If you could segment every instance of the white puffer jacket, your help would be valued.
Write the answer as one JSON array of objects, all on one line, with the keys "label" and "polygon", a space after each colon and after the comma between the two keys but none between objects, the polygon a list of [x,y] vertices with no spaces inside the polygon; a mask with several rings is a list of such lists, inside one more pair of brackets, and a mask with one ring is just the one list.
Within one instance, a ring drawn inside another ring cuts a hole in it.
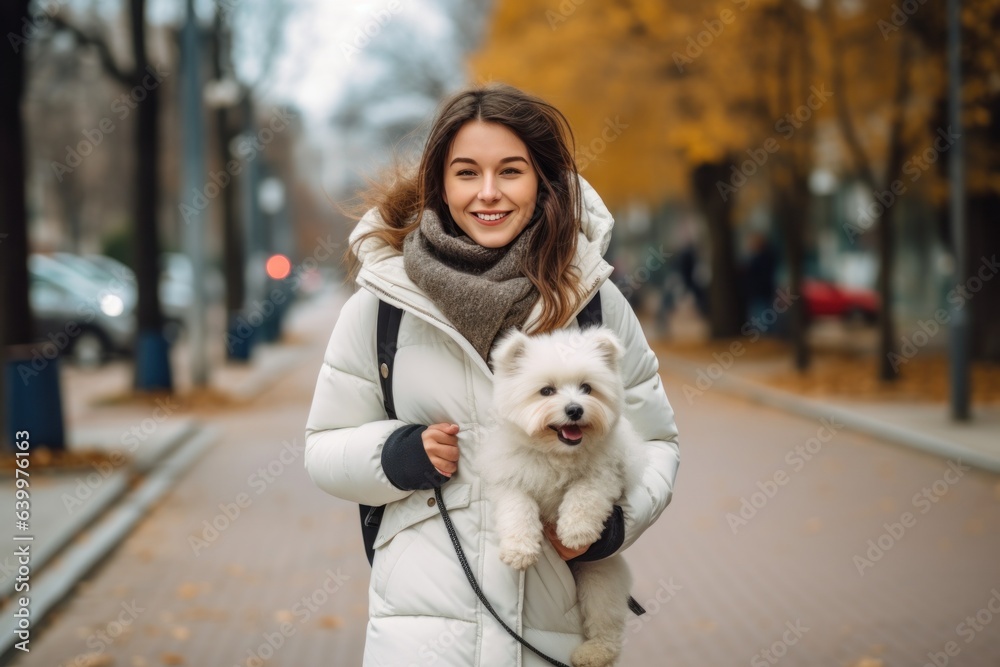
[{"label": "white puffer jacket", "polygon": [[[453,328],[439,309],[405,274],[402,255],[378,239],[368,239],[360,250],[359,289],[345,304],[329,341],[306,428],[305,467],[317,487],[353,503],[387,506],[377,538],[369,592],[369,614],[364,663],[365,667],[475,667],[541,666],[546,663],[516,643],[485,610],[467,582],[433,500],[433,490],[403,491],[389,483],[379,461],[387,437],[405,424],[457,423],[460,427],[458,472],[441,489],[471,566],[488,600],[509,626],[542,651],[568,664],[571,651],[583,641],[574,581],[568,566],[547,543],[541,560],[523,574],[500,562],[490,506],[482,497],[477,455],[491,408],[492,372],[468,341]],[[622,362],[628,415],[645,442],[649,463],[640,485],[628,490],[619,503],[626,519],[623,549],[632,544],[658,517],[669,502],[680,457],[674,416],[657,373],[658,364],[627,301],[609,278],[612,269],[602,258],[609,242],[614,220],[596,192],[581,178],[585,206],[576,262],[590,295],[600,289],[603,320],[621,339],[627,352]],[[376,359],[376,319],[379,298],[404,309],[394,364],[393,392],[398,421],[385,418]],[[358,223],[351,240],[382,223],[373,210]],[[576,327],[575,316],[566,326]]]}]

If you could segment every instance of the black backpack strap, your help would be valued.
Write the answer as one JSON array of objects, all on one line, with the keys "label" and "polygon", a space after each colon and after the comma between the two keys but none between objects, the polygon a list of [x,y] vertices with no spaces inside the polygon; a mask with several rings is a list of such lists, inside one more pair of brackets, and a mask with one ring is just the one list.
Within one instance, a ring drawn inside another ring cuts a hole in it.
[{"label": "black backpack strap", "polygon": [[600,294],[598,290],[583,309],[577,316],[577,320],[578,324],[581,329],[591,326],[601,326],[603,322]]},{"label": "black backpack strap", "polygon": [[397,347],[398,334],[403,310],[384,301],[380,300],[377,321],[377,360],[384,405],[386,413],[389,419],[396,419],[392,388],[392,373],[393,363]]},{"label": "black backpack strap", "polygon": [[[389,419],[396,419],[392,387],[393,363],[397,346],[398,334],[403,310],[380,299],[379,304],[376,329],[377,341],[377,363],[385,411]],[[375,506],[359,505],[361,528],[366,553],[370,566],[373,562],[374,554],[374,542],[377,536],[385,506]]]}]

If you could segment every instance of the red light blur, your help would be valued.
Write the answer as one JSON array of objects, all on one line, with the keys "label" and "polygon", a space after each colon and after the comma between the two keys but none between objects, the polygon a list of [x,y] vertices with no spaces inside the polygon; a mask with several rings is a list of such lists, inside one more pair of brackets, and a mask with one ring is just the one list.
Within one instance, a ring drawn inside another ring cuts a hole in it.
[{"label": "red light blur", "polygon": [[276,280],[281,280],[288,276],[291,270],[291,264],[288,258],[281,254],[275,254],[268,259],[266,265],[266,271],[269,277]]}]

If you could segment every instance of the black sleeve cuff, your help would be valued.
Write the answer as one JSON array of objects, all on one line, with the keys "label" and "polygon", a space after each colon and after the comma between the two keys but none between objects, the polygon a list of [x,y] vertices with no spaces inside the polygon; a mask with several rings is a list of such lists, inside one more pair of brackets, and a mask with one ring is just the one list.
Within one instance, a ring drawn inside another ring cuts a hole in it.
[{"label": "black sleeve cuff", "polygon": [[450,478],[437,472],[426,453],[420,436],[427,427],[422,425],[406,425],[391,433],[382,447],[381,464],[386,477],[392,485],[399,489],[408,491],[430,489],[444,484]]},{"label": "black sleeve cuff", "polygon": [[625,533],[624,514],[620,506],[614,504],[612,513],[605,522],[604,529],[600,538],[588,548],[586,552],[568,562],[586,562],[600,560],[614,555],[621,547],[624,542]]}]

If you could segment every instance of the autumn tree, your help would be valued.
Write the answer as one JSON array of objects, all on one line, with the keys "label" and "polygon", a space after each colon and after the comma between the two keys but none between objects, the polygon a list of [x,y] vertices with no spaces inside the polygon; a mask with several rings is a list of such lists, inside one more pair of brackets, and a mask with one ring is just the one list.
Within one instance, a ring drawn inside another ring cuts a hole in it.
[{"label": "autumn tree", "polygon": [[[867,61],[872,57],[871,49],[880,47],[872,38],[847,40],[841,33],[848,30],[870,32],[875,25],[871,15],[861,12],[844,21],[839,15],[832,0],[824,0],[823,8],[829,35],[830,69],[838,122],[857,175],[876,200],[866,209],[859,228],[844,227],[852,238],[873,227],[877,230],[879,263],[878,288],[880,299],[879,328],[879,377],[883,380],[894,380],[898,375],[898,367],[891,359],[896,348],[893,309],[893,273],[895,253],[894,229],[895,217],[900,208],[891,205],[902,192],[893,192],[893,185],[903,167],[905,144],[904,133],[907,108],[911,103],[911,65],[914,53],[909,37],[905,34],[897,41],[894,49],[881,49],[880,59],[891,63],[888,77],[882,77],[882,86],[888,81],[894,88],[890,95],[879,94],[862,101],[884,122],[876,136],[885,136],[884,156],[873,157],[871,146],[879,146],[872,136],[861,137],[856,123],[852,95],[862,87],[848,84],[847,68],[860,75],[862,71],[860,59]],[[848,47],[850,43],[863,47],[863,55]],[[877,177],[876,165],[882,165],[883,178]]]},{"label": "autumn tree", "polygon": [[163,331],[163,320],[158,293],[160,247],[157,217],[160,189],[159,101],[160,95],[159,83],[164,75],[156,71],[147,54],[145,0],[129,0],[129,20],[131,44],[131,68],[122,67],[114,55],[107,39],[95,28],[86,29],[75,23],[62,12],[52,17],[54,26],[73,35],[81,48],[93,48],[98,55],[105,73],[128,91],[143,90],[143,99],[134,108],[135,148],[136,154],[133,198],[134,250],[133,269],[136,275],[138,297],[137,312],[138,337],[135,355],[135,385],[137,389],[172,389],[168,350]]},{"label": "autumn tree", "polygon": [[[734,247],[736,217],[741,199],[772,198],[785,233],[794,291],[798,291],[802,251],[798,229],[805,224],[807,199],[801,189],[809,171],[809,133],[799,133],[792,141],[794,148],[780,147],[775,123],[805,100],[810,88],[810,52],[805,11],[798,3],[768,0],[752,4],[744,0],[698,2],[681,0],[667,4],[641,0],[624,0],[614,3],[576,5],[567,3],[541,13],[530,3],[506,2],[497,10],[488,44],[474,61],[474,70],[480,77],[502,79],[541,94],[565,112],[576,129],[580,166],[612,205],[634,198],[653,203],[690,193],[706,219],[711,241],[710,325],[713,336],[739,336],[745,317]],[[793,327],[799,364],[806,364],[804,326]],[[620,128],[609,142],[606,127]],[[788,65],[793,62],[802,63],[795,72]]]},{"label": "autumn tree", "polygon": [[[963,253],[969,270],[965,276],[955,276],[956,284],[963,283],[984,266],[983,260],[1000,251],[1000,218],[995,214],[1000,208],[1000,88],[996,84],[996,75],[1000,68],[1000,3],[996,0],[964,1],[961,16],[962,119],[965,153],[967,236],[965,249],[953,249],[948,206],[950,199],[948,160],[944,156],[928,166],[923,194],[936,212],[941,241],[953,251]],[[928,83],[928,103],[922,111],[918,140],[912,143],[908,158],[915,161],[944,134],[951,137],[947,109],[947,96],[945,15],[946,3],[927,3],[914,13],[899,13],[887,7],[876,26],[884,40],[897,40],[905,32],[915,41],[918,52],[926,55],[917,62],[917,80]],[[973,356],[1000,362],[1000,281],[989,280],[968,304],[971,314],[971,342]]]},{"label": "autumn tree", "polygon": [[[954,138],[946,117],[947,85],[944,5],[886,2],[873,3],[849,10],[831,0],[824,1],[822,10],[828,30],[822,34],[829,54],[829,69],[836,91],[837,121],[853,170],[872,197],[855,222],[844,223],[844,231],[852,241],[872,230],[878,235],[879,276],[878,283],[881,300],[879,347],[881,380],[896,379],[902,364],[893,322],[893,279],[898,233],[908,234],[908,221],[902,217],[898,201],[916,197],[937,209],[944,244],[949,246],[947,203],[950,196],[946,159]],[[996,26],[1000,23],[1000,4],[993,0],[975,0],[964,3],[962,19],[964,84],[963,89],[963,120],[967,151],[965,165],[971,202],[968,223],[970,246],[951,250],[968,255],[969,249],[1000,248],[1000,233],[995,214],[1000,188],[1000,155],[998,149],[1000,95],[992,82],[998,66]],[[989,336],[987,322],[1000,332],[1000,318],[995,315],[1000,289],[993,285],[970,303],[979,325],[978,350],[985,352]],[[964,283],[966,276],[955,276],[956,284]],[[1000,344],[992,352],[1000,355]]]}]

